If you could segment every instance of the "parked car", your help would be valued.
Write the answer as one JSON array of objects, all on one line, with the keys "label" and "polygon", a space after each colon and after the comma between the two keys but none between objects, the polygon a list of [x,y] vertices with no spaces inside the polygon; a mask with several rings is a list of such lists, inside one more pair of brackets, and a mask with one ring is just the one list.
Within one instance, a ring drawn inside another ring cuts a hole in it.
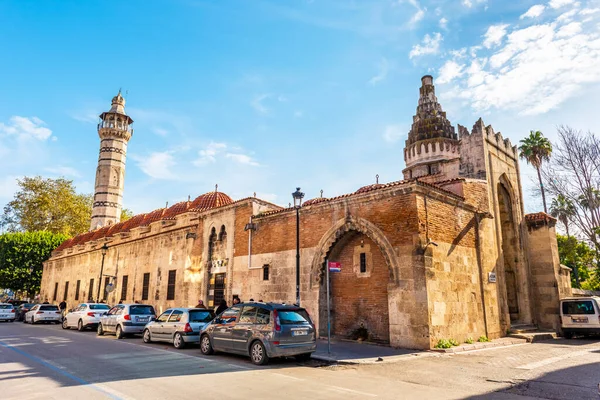
[{"label": "parked car", "polygon": [[26,313],[31,310],[31,308],[36,304],[34,303],[25,303],[20,305],[19,305],[16,310],[16,320],[19,321],[23,321]]},{"label": "parked car", "polygon": [[97,334],[100,336],[106,333],[114,333],[119,340],[127,334],[142,334],[147,323],[156,319],[154,308],[150,305],[138,304],[118,304],[110,309],[107,313],[103,314],[100,318],[97,329]]},{"label": "parked car", "polygon": [[242,303],[228,309],[218,316],[201,331],[200,347],[203,354],[208,355],[218,351],[249,355],[253,363],[259,365],[266,364],[270,358],[292,356],[302,360],[309,359],[311,355],[316,349],[316,338],[314,325],[305,309],[295,306],[272,303]]},{"label": "parked car", "polygon": [[163,313],[154,321],[148,323],[145,327],[143,334],[143,342],[148,343],[155,341],[161,341],[173,343],[174,347],[178,349],[184,348],[187,343],[199,343],[200,332],[215,316],[213,310],[189,308],[176,308],[167,310]]},{"label": "parked car", "polygon": [[110,306],[106,304],[86,303],[82,303],[65,315],[62,324],[63,329],[68,329],[72,327],[76,327],[80,332],[87,328],[97,328],[101,316],[110,310]]},{"label": "parked car", "polygon": [[589,297],[577,297],[565,298],[561,300],[560,308],[561,324],[564,337],[569,338],[576,334],[586,335],[595,334],[600,334],[600,297],[594,296]]},{"label": "parked car", "polygon": [[14,322],[15,320],[16,313],[15,309],[13,305],[8,303],[0,303],[0,321],[7,321]]},{"label": "parked car", "polygon": [[28,302],[25,300],[18,300],[12,299],[8,301],[7,302],[7,303],[12,304],[15,308],[15,309],[22,304],[24,304]]},{"label": "parked car", "polygon": [[57,305],[43,304],[35,304],[25,315],[23,322],[28,323],[35,324],[39,322],[50,323],[61,323],[62,318],[62,314]]}]

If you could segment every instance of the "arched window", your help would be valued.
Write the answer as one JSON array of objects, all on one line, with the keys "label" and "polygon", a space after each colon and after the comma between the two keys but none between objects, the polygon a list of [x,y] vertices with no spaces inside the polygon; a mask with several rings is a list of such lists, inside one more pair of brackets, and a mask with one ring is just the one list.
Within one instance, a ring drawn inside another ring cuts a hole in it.
[{"label": "arched window", "polygon": [[219,241],[224,242],[226,241],[227,235],[226,230],[224,225],[222,225],[220,230],[219,237]]},{"label": "arched window", "polygon": [[209,249],[208,260],[211,261],[213,256],[217,239],[216,229],[213,227],[211,231],[211,233],[209,237]]}]

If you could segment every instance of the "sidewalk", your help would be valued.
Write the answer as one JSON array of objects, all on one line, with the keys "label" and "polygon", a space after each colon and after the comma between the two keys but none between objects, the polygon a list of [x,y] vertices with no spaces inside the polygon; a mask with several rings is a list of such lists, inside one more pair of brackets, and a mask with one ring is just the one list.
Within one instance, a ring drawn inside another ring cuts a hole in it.
[{"label": "sidewalk", "polygon": [[331,354],[328,353],[327,338],[323,339],[317,339],[317,351],[312,354],[312,358],[317,360],[341,364],[366,364],[396,360],[400,358],[415,356],[429,355],[432,353],[423,351],[407,349],[398,349],[390,347],[351,341],[335,340],[331,340]]}]

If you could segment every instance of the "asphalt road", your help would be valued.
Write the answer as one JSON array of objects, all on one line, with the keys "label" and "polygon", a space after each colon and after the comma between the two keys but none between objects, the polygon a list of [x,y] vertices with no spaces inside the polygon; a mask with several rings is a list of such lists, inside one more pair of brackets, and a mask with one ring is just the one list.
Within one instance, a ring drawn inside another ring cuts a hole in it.
[{"label": "asphalt road", "polygon": [[315,362],[299,363],[292,359],[276,360],[266,367],[253,366],[247,358],[222,354],[204,357],[196,346],[177,351],[168,344],[144,344],[140,337],[117,340],[112,336],[97,337],[93,331],[62,330],[58,325],[29,325],[17,323],[0,323],[0,399],[160,399],[183,398],[222,399],[368,399],[373,398],[396,399],[522,399],[531,397],[561,399],[598,399],[595,387],[600,380],[600,343],[593,341],[565,341],[520,346],[452,356],[427,353],[418,357],[409,356],[393,363],[353,366],[323,366]]}]

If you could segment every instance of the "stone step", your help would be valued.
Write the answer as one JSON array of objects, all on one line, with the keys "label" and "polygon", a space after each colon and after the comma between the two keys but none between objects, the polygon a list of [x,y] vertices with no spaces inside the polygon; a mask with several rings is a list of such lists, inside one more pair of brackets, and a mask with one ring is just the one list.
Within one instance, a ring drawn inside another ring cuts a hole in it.
[{"label": "stone step", "polygon": [[517,334],[533,332],[537,332],[538,328],[534,325],[528,324],[514,324],[513,326],[512,324],[510,330],[512,334]]},{"label": "stone step", "polygon": [[543,341],[552,340],[557,338],[556,332],[550,331],[535,331],[537,332],[532,332],[514,333],[510,334],[509,337],[519,339],[523,339],[530,343],[540,342]]}]

